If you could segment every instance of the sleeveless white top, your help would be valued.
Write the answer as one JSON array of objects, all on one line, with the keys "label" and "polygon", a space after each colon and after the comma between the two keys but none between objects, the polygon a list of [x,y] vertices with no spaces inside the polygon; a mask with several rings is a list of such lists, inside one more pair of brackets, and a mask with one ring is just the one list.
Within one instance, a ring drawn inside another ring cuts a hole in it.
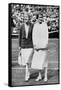
[{"label": "sleeveless white top", "polygon": [[33,45],[37,48],[45,48],[48,43],[48,28],[46,23],[44,22],[41,24],[40,25],[37,21],[37,23],[35,23],[33,30],[32,41],[33,39]]}]

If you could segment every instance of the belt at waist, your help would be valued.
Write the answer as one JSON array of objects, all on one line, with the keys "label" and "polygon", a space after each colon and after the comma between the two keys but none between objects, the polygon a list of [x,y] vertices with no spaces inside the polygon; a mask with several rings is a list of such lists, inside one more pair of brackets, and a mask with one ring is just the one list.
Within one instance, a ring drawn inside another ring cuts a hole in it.
[{"label": "belt at waist", "polygon": [[48,48],[41,48],[37,49],[33,49],[37,51],[41,50],[45,51],[43,50],[48,50]]}]

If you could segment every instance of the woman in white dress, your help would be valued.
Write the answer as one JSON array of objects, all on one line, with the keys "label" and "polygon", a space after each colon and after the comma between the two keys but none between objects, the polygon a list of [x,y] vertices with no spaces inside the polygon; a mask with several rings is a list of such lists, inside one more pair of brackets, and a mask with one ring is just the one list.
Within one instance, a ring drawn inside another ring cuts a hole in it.
[{"label": "woman in white dress", "polygon": [[33,28],[33,33],[32,37],[34,49],[34,55],[33,56],[31,68],[39,70],[39,74],[36,80],[37,81],[38,81],[42,78],[41,75],[41,70],[45,68],[45,76],[44,80],[47,81],[47,72],[48,60],[46,59],[47,53],[48,48],[47,50],[48,40],[48,29],[47,25],[45,21],[44,22],[42,18],[39,14],[38,19],[38,20],[35,24]]}]

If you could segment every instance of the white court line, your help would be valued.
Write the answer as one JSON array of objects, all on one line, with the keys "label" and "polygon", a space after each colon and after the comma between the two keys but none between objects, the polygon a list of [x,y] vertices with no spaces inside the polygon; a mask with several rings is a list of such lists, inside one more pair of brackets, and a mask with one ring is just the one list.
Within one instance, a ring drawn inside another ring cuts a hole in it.
[{"label": "white court line", "polygon": [[[16,69],[17,70],[18,69],[19,70],[20,69],[20,70],[24,70],[25,68],[21,68],[21,67],[12,67],[12,69]],[[48,70],[58,70],[58,68],[48,68]],[[28,68],[32,70],[31,68]],[[33,70],[34,70],[34,69]]]},{"label": "white court line", "polygon": [[[59,38],[50,38],[47,40],[59,40]],[[12,37],[12,41],[13,40],[18,40],[18,38],[14,38],[14,39]]]}]

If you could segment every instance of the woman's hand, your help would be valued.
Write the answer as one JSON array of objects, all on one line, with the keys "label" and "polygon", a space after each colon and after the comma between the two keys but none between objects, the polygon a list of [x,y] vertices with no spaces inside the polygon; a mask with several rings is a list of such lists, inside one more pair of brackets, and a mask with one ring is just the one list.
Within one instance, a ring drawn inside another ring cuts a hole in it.
[{"label": "woman's hand", "polygon": [[21,50],[21,47],[19,47],[19,50]]}]

